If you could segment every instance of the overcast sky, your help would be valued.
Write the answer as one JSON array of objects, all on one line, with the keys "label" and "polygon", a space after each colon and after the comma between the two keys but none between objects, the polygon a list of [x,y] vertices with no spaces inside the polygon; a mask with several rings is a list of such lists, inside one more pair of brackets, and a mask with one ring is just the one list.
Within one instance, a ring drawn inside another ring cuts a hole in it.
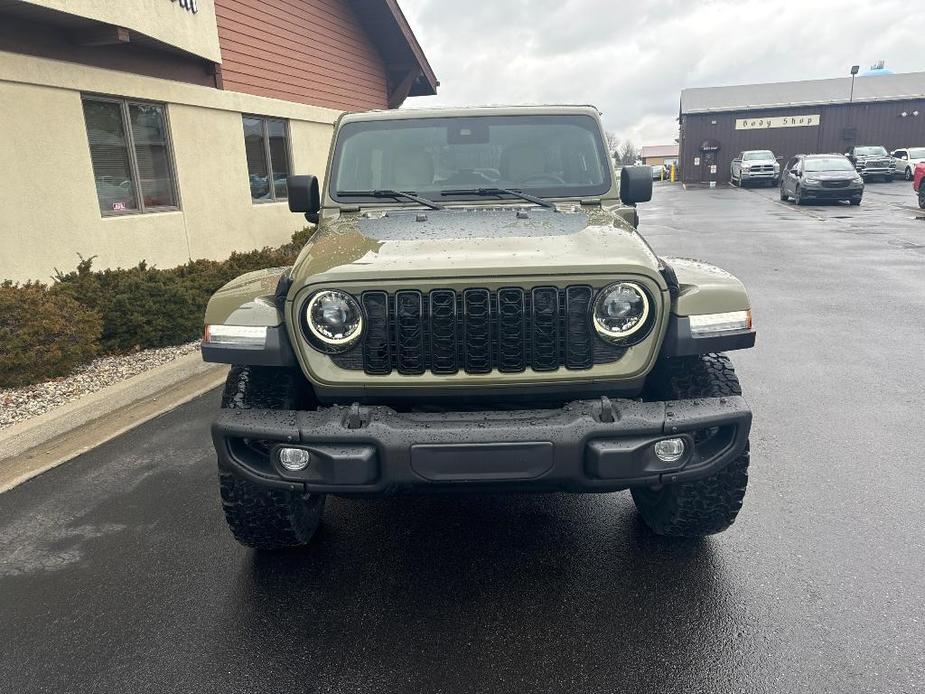
[{"label": "overcast sky", "polygon": [[641,145],[672,143],[677,136],[677,114],[681,88],[847,76],[853,63],[865,69],[881,58],[894,72],[925,71],[925,3],[913,0],[635,0],[399,0],[441,83],[436,97],[410,98],[405,106],[546,103],[592,103],[602,110],[606,128]]}]

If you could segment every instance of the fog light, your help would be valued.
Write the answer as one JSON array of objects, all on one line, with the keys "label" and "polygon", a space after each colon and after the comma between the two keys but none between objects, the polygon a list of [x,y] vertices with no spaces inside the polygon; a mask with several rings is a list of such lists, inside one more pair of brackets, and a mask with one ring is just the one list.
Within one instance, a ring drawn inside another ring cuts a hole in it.
[{"label": "fog light", "polygon": [[311,461],[311,454],[306,450],[294,448],[281,448],[278,453],[279,461],[282,467],[289,471],[295,472],[305,470]]},{"label": "fog light", "polygon": [[684,455],[686,446],[684,440],[680,438],[672,438],[659,441],[655,444],[654,449],[656,456],[661,462],[668,463],[677,463]]}]

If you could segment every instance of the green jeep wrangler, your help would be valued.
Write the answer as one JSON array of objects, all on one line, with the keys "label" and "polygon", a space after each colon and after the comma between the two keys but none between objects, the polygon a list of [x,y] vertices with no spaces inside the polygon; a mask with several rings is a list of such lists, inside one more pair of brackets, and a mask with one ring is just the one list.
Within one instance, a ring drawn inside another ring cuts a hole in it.
[{"label": "green jeep wrangler", "polygon": [[418,492],[612,492],[628,488],[646,525],[663,536],[702,536],[731,526],[746,490],[751,415],[726,352],[754,345],[749,299],[739,279],[703,262],[657,256],[637,231],[637,204],[652,199],[652,176],[649,167],[625,167],[615,179],[596,108],[567,106],[376,112],[344,115],[337,124],[323,189],[313,175],[288,178],[289,207],[318,226],[293,266],[243,275],[218,291],[207,306],[203,359],[232,365],[214,430],[224,514],[237,541],[260,550],[306,545],[318,527],[326,495],[369,497]]}]

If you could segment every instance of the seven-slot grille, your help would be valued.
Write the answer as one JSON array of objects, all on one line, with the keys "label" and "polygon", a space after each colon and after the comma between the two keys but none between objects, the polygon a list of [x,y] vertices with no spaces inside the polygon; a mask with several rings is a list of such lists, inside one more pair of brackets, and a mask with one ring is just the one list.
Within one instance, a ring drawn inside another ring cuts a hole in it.
[{"label": "seven-slot grille", "polygon": [[449,375],[462,371],[472,374],[484,374],[496,369],[501,372],[518,373],[530,368],[536,371],[552,371],[562,367],[579,370],[616,361],[624,354],[625,348],[610,345],[597,338],[588,320],[596,291],[588,285],[574,285],[566,288],[538,287],[531,289],[508,287],[493,291],[483,288],[472,288],[464,290],[438,289],[425,293],[415,290],[402,290],[391,293],[377,290],[363,292],[359,298],[366,316],[366,333],[359,345],[346,353],[332,356],[334,363],[344,369],[363,370],[372,376],[392,373]]}]

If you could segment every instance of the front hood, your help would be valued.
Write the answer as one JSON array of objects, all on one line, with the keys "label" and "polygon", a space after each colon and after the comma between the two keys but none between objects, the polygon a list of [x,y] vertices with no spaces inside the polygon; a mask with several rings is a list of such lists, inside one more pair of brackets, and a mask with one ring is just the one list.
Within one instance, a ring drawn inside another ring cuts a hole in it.
[{"label": "front hood", "polygon": [[616,213],[600,208],[555,211],[550,209],[505,207],[450,208],[443,210],[399,210],[344,214],[332,219],[323,219],[308,245],[302,251],[292,273],[295,286],[361,281],[545,275],[634,273],[647,275],[661,283],[657,258],[639,234]]}]

